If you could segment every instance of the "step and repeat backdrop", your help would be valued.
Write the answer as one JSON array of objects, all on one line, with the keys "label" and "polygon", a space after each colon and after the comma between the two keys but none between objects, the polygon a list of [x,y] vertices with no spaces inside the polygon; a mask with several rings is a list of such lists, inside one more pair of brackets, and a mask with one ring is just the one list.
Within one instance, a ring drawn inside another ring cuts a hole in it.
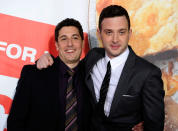
[{"label": "step and repeat backdrop", "polygon": [[166,93],[165,102],[166,119],[165,122],[165,131],[178,131],[178,116],[177,112],[178,108],[178,7],[178,0],[74,0],[32,0],[28,1],[20,0],[0,0],[0,131],[6,131],[6,121],[13,98],[17,82],[22,68],[24,64],[33,64],[44,52],[48,51],[55,56],[57,55],[54,44],[54,28],[57,23],[66,18],[74,18],[80,21],[84,29],[85,41],[85,47],[82,54],[82,59],[89,49],[95,47],[101,47],[101,41],[98,40],[96,32],[97,28],[99,14],[103,8],[111,4],[116,4],[121,5],[127,9],[130,15],[133,34],[129,43],[137,54],[161,68],[162,72],[162,78],[164,82],[164,88]]},{"label": "step and repeat backdrop", "polygon": [[15,91],[16,85],[22,68],[24,64],[33,64],[43,53],[47,51],[51,53],[55,56],[57,55],[55,48],[54,41],[54,33],[55,25],[62,20],[66,18],[74,18],[80,21],[83,27],[85,34],[85,48],[82,56],[84,56],[86,51],[88,48],[88,1],[82,0],[77,0],[73,1],[69,0],[32,0],[28,1],[20,0],[0,0],[0,131],[6,131],[6,120],[8,116],[10,107],[12,102]]}]

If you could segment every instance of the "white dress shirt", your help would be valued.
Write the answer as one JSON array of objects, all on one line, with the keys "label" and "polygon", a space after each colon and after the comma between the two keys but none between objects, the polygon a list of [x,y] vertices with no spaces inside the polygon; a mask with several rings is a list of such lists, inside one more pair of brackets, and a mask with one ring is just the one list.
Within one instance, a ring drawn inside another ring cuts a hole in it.
[{"label": "white dress shirt", "polygon": [[107,64],[109,60],[111,64],[111,76],[108,90],[106,98],[104,107],[104,111],[106,116],[109,116],[111,106],[112,102],[115,92],[116,89],[118,84],[119,79],[126,61],[129,54],[129,49],[127,48],[122,54],[118,56],[111,59],[108,57],[106,51],[105,53],[105,57],[99,60],[94,66],[92,70],[91,75],[93,81],[95,93],[97,102],[99,101],[100,94],[100,90],[102,83],[103,80],[107,70]]}]

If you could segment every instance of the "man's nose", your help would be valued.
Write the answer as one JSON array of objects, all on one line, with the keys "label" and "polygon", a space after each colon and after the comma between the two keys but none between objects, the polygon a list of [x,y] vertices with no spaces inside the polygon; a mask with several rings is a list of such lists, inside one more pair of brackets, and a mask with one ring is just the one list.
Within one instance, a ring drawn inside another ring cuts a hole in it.
[{"label": "man's nose", "polygon": [[73,44],[72,39],[68,39],[68,43],[67,44],[68,46],[72,46]]},{"label": "man's nose", "polygon": [[116,43],[118,42],[119,37],[117,33],[114,33],[113,36],[113,42]]}]

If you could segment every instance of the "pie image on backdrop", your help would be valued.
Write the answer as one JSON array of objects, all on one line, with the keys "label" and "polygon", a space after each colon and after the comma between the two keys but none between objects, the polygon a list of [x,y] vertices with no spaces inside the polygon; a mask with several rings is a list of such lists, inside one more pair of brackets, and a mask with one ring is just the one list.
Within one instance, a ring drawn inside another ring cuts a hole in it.
[{"label": "pie image on backdrop", "polygon": [[[94,0],[90,0],[90,4],[92,5],[89,9],[91,13],[89,15],[89,33],[92,32],[89,37],[92,45],[92,41],[97,41],[98,46],[102,46],[101,41],[93,37],[97,35],[96,32],[96,28],[93,32],[93,27],[97,28],[99,15],[102,9],[109,5],[114,4],[120,5],[127,9],[129,13],[131,21],[132,35],[131,39],[128,44],[131,45],[136,54],[146,59],[154,64],[160,68],[162,72],[162,78],[164,82],[165,96],[166,94],[165,101],[165,108],[166,114],[165,127],[165,131],[174,131],[178,130],[178,115],[177,111],[178,107],[178,7],[178,0],[96,0],[95,6],[91,4],[95,1]],[[95,11],[97,13],[92,13]],[[93,23],[92,18],[94,21]]]}]

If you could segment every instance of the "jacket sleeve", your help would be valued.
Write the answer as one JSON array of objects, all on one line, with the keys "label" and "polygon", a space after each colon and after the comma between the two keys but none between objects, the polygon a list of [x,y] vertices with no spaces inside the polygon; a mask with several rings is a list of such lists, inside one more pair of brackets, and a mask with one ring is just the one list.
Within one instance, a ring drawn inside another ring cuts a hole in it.
[{"label": "jacket sleeve", "polygon": [[29,111],[30,105],[30,79],[29,72],[30,74],[31,70],[29,70],[28,66],[24,66],[22,70],[20,78],[17,85],[15,95],[12,103],[11,108],[7,121],[7,130],[10,131],[25,131],[25,126],[27,119]]},{"label": "jacket sleeve", "polygon": [[156,68],[155,68],[151,71],[150,71],[149,75],[148,75],[144,85],[143,92],[143,96],[142,94],[143,100],[143,111],[144,127],[144,131],[163,131],[164,127],[165,112],[164,111],[164,96],[165,94],[163,88],[163,82],[161,78],[161,73],[160,69]]}]

